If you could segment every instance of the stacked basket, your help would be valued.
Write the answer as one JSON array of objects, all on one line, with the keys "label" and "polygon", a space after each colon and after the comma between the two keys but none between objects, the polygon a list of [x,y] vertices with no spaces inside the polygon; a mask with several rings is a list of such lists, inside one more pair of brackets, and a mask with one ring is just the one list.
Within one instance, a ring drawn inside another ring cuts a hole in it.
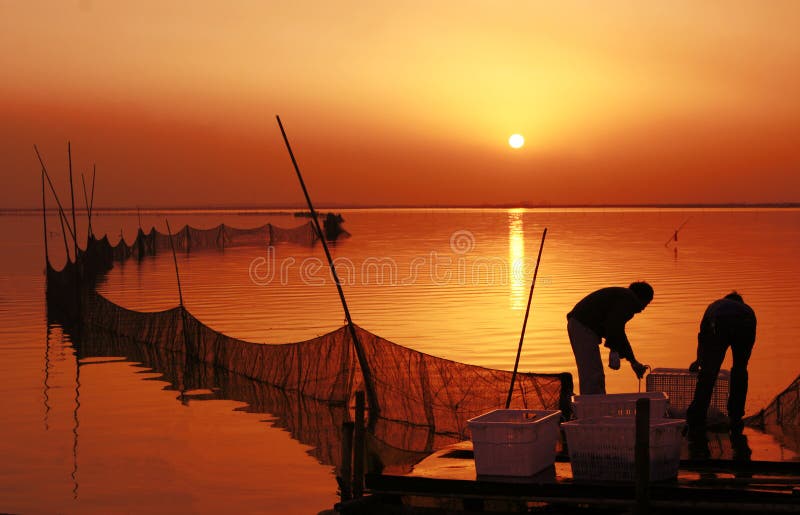
[{"label": "stacked basket", "polygon": [[568,450],[574,479],[596,481],[633,481],[635,477],[635,445],[636,429],[635,425],[636,401],[641,398],[648,398],[651,404],[649,435],[650,459],[650,479],[655,481],[676,478],[678,470],[681,444],[681,431],[685,421],[664,418],[668,403],[667,395],[660,393],[646,392],[633,394],[586,395],[574,397],[576,420],[562,424],[567,440]]}]

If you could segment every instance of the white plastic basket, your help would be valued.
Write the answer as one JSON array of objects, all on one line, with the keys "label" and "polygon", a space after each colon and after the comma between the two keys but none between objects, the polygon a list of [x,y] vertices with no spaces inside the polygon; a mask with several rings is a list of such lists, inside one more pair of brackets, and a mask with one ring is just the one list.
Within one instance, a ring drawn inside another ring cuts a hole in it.
[{"label": "white plastic basket", "polygon": [[666,416],[669,400],[666,394],[662,392],[642,392],[637,393],[602,394],[578,395],[573,397],[574,410],[576,419],[607,416],[619,416],[630,417],[636,415],[636,401],[641,398],[650,398],[650,420],[663,418]]},{"label": "white plastic basket", "polygon": [[[685,416],[688,407],[692,401],[697,382],[698,374],[687,369],[665,368],[655,368],[646,377],[646,388],[648,392],[665,392],[670,398],[670,412],[672,416],[680,417]],[[727,402],[729,394],[730,372],[721,368],[714,386],[707,416],[711,420],[716,420],[727,417]]]},{"label": "white plastic basket", "polygon": [[559,432],[559,423],[561,412],[557,410],[508,410],[498,409],[469,420],[468,424],[471,434],[473,445],[476,470],[478,475],[527,477],[536,474],[554,463]]},{"label": "white plastic basket", "polygon": [[[561,424],[566,436],[569,455],[574,479],[578,480],[625,481],[635,481],[635,417],[601,417],[580,419]],[[650,447],[650,480],[656,481],[676,478],[678,472],[682,437],[681,430],[686,421],[670,419],[651,420],[649,433]]]}]

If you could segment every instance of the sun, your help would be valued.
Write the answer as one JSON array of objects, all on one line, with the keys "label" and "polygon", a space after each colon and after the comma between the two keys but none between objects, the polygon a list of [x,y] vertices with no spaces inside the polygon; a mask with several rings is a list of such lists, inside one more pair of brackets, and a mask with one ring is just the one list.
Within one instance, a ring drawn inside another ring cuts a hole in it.
[{"label": "sun", "polygon": [[520,148],[524,145],[525,141],[523,136],[519,134],[514,134],[509,137],[508,143],[511,147],[516,149]]}]

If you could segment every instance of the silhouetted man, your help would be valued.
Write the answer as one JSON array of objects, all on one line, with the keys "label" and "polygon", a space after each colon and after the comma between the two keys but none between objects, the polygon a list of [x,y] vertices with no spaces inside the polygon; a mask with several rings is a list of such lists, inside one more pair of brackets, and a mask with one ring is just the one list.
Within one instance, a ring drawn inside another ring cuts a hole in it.
[{"label": "silhouetted man", "polygon": [[619,369],[619,358],[627,359],[637,377],[641,379],[647,368],[636,360],[625,330],[625,324],[637,313],[641,312],[653,299],[653,289],[647,282],[634,282],[628,287],[608,287],[595,291],[579,301],[567,316],[567,327],[570,341],[577,364],[581,394],[605,394],[605,377],[599,347],[601,340],[605,338],[605,346],[611,350],[609,367],[613,369]]},{"label": "silhouetted man", "polygon": [[732,349],[733,361],[730,377],[730,387],[727,405],[731,434],[740,435],[743,429],[743,417],[748,385],[747,365],[755,342],[756,328],[756,317],[751,307],[745,304],[741,296],[735,291],[709,305],[702,318],[698,335],[697,360],[690,365],[690,370],[699,372],[693,400],[687,411],[690,439],[705,439],[706,418],[714,386],[728,347]]}]

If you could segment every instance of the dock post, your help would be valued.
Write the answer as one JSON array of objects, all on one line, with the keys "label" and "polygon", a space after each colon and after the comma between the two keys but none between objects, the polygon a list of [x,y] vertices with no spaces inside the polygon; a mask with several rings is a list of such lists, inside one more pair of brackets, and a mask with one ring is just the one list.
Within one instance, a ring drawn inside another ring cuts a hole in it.
[{"label": "dock post", "polygon": [[353,455],[352,457],[353,448],[354,422],[343,422],[342,427],[341,466],[339,470],[341,495],[341,501],[349,501],[352,497],[352,490],[353,478],[352,469]]},{"label": "dock post", "polygon": [[649,493],[650,471],[650,400],[647,398],[641,398],[636,400],[635,433],[635,482],[636,502],[634,512],[638,515],[644,515],[649,513]]},{"label": "dock post", "polygon": [[365,440],[364,436],[365,420],[365,395],[364,391],[356,391],[355,398],[356,403],[355,408],[354,437],[353,468],[353,497],[358,498],[363,495],[364,485]]}]

